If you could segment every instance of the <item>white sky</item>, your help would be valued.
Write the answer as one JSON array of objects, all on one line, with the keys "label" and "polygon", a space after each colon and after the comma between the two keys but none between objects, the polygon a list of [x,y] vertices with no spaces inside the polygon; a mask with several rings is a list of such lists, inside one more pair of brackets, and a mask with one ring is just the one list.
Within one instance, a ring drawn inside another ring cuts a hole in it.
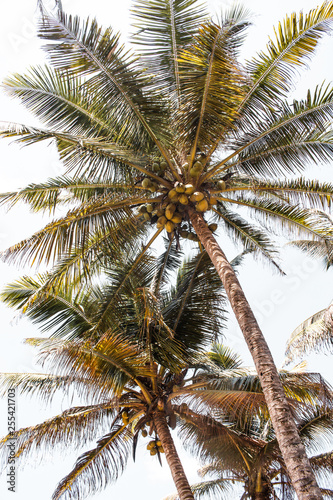
[{"label": "white sky", "polygon": [[[322,308],[326,307],[332,298],[332,271],[325,273],[320,264],[293,250],[285,252],[284,269],[288,271],[288,277],[272,276],[268,269],[263,269],[249,257],[240,271],[240,278],[249,300],[257,315],[278,365],[282,364],[285,342],[292,330],[304,319]],[[24,71],[30,64],[43,63],[44,57],[34,33],[34,22],[36,11],[36,0],[16,0],[11,2],[2,0],[0,24],[0,80],[10,73]],[[61,173],[55,149],[44,144],[21,149],[2,140],[0,144],[0,192],[24,186],[29,183],[41,181]],[[130,462],[127,471],[118,482],[100,494],[95,496],[96,500],[116,499],[157,500],[175,491],[167,466],[160,468],[155,460],[148,458],[143,445],[135,466]],[[0,477],[0,492],[2,500],[28,500],[46,500],[50,498],[56,484],[70,469],[75,460],[74,454],[66,459],[59,453],[52,462],[35,469],[28,467],[23,471],[18,471],[18,490],[15,494],[8,492],[5,477]],[[23,338],[37,334],[36,329],[24,320],[13,321],[13,312],[0,304],[1,331],[0,340],[0,371],[27,371],[35,369],[31,351],[20,342]],[[272,34],[272,26],[282,19],[286,12],[308,10],[317,4],[311,0],[281,0],[277,3],[260,0],[246,0],[245,4],[253,13],[253,25],[245,46],[244,56],[249,57],[265,46],[268,34]],[[128,28],[130,0],[117,1],[113,0],[63,0],[64,10],[84,16],[96,16],[100,22],[111,25],[124,31]],[[27,236],[42,226],[42,220],[35,215],[29,214],[26,207],[20,207],[6,214],[4,210],[0,213],[0,249],[5,248]],[[307,88],[323,81],[333,81],[332,53],[333,39],[327,36],[311,65],[311,71],[302,74],[297,90],[297,95],[304,95]],[[60,402],[51,411],[42,409],[36,401],[27,402],[19,397],[17,417],[19,427],[31,425],[65,409],[67,404]],[[9,100],[0,92],[0,120],[35,123],[34,119],[15,102]],[[226,334],[226,342],[240,352],[248,365],[251,361],[237,326],[232,319]],[[0,263],[0,286],[31,270],[19,269]],[[309,367],[314,371],[320,370],[325,377],[329,378],[331,373],[328,359],[323,356],[313,356]],[[196,461],[188,456],[184,461],[189,480],[195,480]],[[2,402],[0,409],[0,436],[6,434],[6,403]],[[317,173],[319,178],[333,180],[331,169],[327,168]],[[217,11],[228,2],[210,0],[211,12]],[[52,5],[52,0],[46,0],[45,5]],[[227,243],[227,251],[231,253],[231,247]]]}]

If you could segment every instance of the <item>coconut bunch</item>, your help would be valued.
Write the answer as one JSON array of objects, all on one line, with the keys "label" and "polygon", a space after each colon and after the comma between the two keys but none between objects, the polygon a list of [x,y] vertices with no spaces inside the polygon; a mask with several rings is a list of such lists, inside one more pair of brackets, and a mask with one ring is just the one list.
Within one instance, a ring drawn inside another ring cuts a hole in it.
[{"label": "coconut bunch", "polygon": [[150,455],[153,456],[157,454],[158,453],[164,453],[164,450],[162,444],[160,440],[156,439],[149,442],[146,447],[149,452],[150,450]]},{"label": "coconut bunch", "polygon": [[[139,213],[142,218],[156,225],[158,229],[165,229],[170,236],[176,234],[180,237],[195,241],[199,241],[196,235],[191,229],[189,218],[187,215],[187,210],[189,206],[193,207],[197,212],[204,213],[210,211],[217,203],[214,193],[226,190],[226,184],[224,180],[220,180],[215,183],[200,184],[199,178],[203,172],[204,167],[202,162],[199,157],[192,166],[187,162],[182,165],[180,169],[185,180],[172,183],[169,175],[167,162],[163,160],[156,160],[152,163],[151,170],[159,176],[170,182],[170,188],[158,183],[154,180],[147,177],[142,180],[142,187],[148,191],[154,193],[159,192],[163,196],[157,196],[155,202],[153,197],[149,202],[140,206]],[[218,224],[210,224],[209,227],[212,232],[216,231]]]}]

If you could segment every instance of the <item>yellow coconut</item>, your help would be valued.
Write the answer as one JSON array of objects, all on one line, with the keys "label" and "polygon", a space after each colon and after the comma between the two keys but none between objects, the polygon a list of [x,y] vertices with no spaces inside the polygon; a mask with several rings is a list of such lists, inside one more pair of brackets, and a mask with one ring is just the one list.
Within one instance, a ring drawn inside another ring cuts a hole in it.
[{"label": "yellow coconut", "polygon": [[142,436],[144,437],[148,436],[146,435],[148,434],[146,429],[143,429],[141,432]]},{"label": "yellow coconut", "polygon": [[178,194],[175,188],[171,189],[168,193],[168,197],[171,199],[175,197],[176,196],[178,196]]},{"label": "yellow coconut", "polygon": [[201,170],[197,170],[192,167],[190,170],[190,176],[194,178],[196,178],[200,176],[201,174]]},{"label": "yellow coconut", "polygon": [[193,167],[192,168],[198,171],[201,171],[203,167],[202,163],[200,161],[196,161],[193,165]]},{"label": "yellow coconut", "polygon": [[146,190],[147,189],[151,186],[151,182],[149,178],[145,178],[144,180],[143,178],[142,184],[142,188],[143,186]]},{"label": "yellow coconut", "polygon": [[145,220],[148,220],[146,221],[150,220],[151,216],[150,214],[146,212],[146,213],[143,214]]},{"label": "yellow coconut", "polygon": [[189,233],[189,232],[185,230],[181,230],[179,233],[182,238],[187,238]]},{"label": "yellow coconut", "polygon": [[211,196],[209,200],[209,204],[213,206],[216,205],[217,205],[217,199],[213,196]]},{"label": "yellow coconut", "polygon": [[195,192],[195,188],[192,184],[189,184],[185,185],[185,194],[190,195],[194,193]]},{"label": "yellow coconut", "polygon": [[167,219],[171,220],[173,216],[176,209],[176,205],[172,203],[170,204],[168,204],[165,211],[165,215]]},{"label": "yellow coconut", "polygon": [[158,446],[158,450],[160,453],[164,453],[164,450],[162,446],[160,446],[159,448]]},{"label": "yellow coconut", "polygon": [[165,228],[168,233],[172,233],[174,229],[175,226],[174,223],[170,220],[169,219],[165,225]]},{"label": "yellow coconut", "polygon": [[168,165],[169,164],[165,161],[161,161],[160,165],[160,169],[163,171],[165,171],[167,169]]},{"label": "yellow coconut", "polygon": [[179,213],[175,212],[174,215],[171,220],[173,223],[178,224],[182,221],[182,217]]},{"label": "yellow coconut", "polygon": [[153,456],[157,454],[157,450],[156,449],[152,449],[151,451],[150,449],[150,455]]},{"label": "yellow coconut", "polygon": [[186,194],[181,194],[179,197],[179,202],[183,205],[187,205],[188,203],[188,198]]},{"label": "yellow coconut", "polygon": [[195,202],[199,202],[204,199],[204,194],[201,192],[199,191],[195,191],[190,197],[190,201]]},{"label": "yellow coconut", "polygon": [[200,201],[196,204],[196,210],[199,212],[204,212],[208,210],[209,206],[208,201],[205,199],[204,199]]},{"label": "yellow coconut", "polygon": [[152,213],[154,209],[153,205],[151,204],[147,204],[146,206],[146,210],[148,213]]},{"label": "yellow coconut", "polygon": [[226,189],[226,184],[224,180],[219,180],[217,184],[219,189],[221,190],[221,191]]},{"label": "yellow coconut", "polygon": [[146,445],[147,450],[151,450],[151,449],[155,448],[155,441],[150,441],[147,445],[147,447]]},{"label": "yellow coconut", "polygon": [[178,194],[179,193],[184,193],[186,188],[185,189],[185,185],[182,183],[178,183],[178,184],[175,188]]},{"label": "yellow coconut", "polygon": [[140,213],[143,214],[147,212],[146,206],[145,205],[141,205],[140,209],[139,210]]},{"label": "yellow coconut", "polygon": [[217,230],[218,226],[218,224],[214,223],[210,224],[209,223],[208,228],[213,232],[215,232]]}]

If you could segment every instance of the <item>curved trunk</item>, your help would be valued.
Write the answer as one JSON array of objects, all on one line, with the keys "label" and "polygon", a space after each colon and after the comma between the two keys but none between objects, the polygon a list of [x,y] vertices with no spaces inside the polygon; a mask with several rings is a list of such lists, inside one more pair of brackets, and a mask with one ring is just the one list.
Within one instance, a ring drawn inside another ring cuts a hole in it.
[{"label": "curved trunk", "polygon": [[318,500],[322,497],[301,440],[281,383],[269,348],[255,318],[234,271],[208,227],[201,214],[197,213],[193,208],[189,207],[188,211],[194,230],[208,253],[222,281],[231,305],[250,351],[256,367],[277,439],[290,478],[299,500]]},{"label": "curved trunk", "polygon": [[153,413],[153,418],[158,437],[162,444],[169,467],[179,496],[179,500],[194,500],[193,494],[187,479],[172,438],[166,419],[165,412],[158,410]]}]

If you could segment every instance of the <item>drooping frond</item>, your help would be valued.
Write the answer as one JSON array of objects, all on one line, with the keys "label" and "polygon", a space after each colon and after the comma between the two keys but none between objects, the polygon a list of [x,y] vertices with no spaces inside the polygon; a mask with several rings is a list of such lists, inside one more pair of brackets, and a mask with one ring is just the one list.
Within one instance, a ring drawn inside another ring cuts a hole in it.
[{"label": "drooping frond", "polygon": [[287,343],[286,353],[287,361],[289,362],[295,358],[306,355],[311,352],[321,352],[325,351],[329,352],[333,352],[333,303],[328,308],[318,312],[311,316],[293,331]]},{"label": "drooping frond", "polygon": [[[229,500],[232,493],[232,479],[222,479],[217,479],[209,480],[191,485],[191,489],[193,493],[195,500],[203,499],[208,500],[215,500],[217,497],[221,500]],[[179,496],[175,494],[164,498],[164,500],[179,500]]]},{"label": "drooping frond", "polygon": [[29,238],[11,247],[1,254],[8,261],[20,260],[25,262],[30,261],[39,263],[42,261],[49,262],[55,259],[66,257],[76,248],[84,252],[86,246],[90,246],[89,242],[97,234],[103,237],[106,233],[113,244],[121,246],[122,241],[136,233],[141,223],[131,212],[130,205],[137,203],[138,198],[126,198],[124,195],[120,197],[115,195],[103,197],[83,204],[78,208],[72,209],[63,217],[52,222]]},{"label": "drooping frond", "polygon": [[237,213],[227,208],[224,203],[220,203],[214,211],[219,221],[223,223],[225,231],[230,235],[235,243],[240,243],[245,251],[250,251],[256,256],[260,256],[266,261],[273,265],[275,269],[282,273],[282,271],[278,263],[276,262],[277,252],[272,242],[264,231],[254,225],[249,223]]},{"label": "drooping frond", "polygon": [[[72,470],[58,485],[52,497],[53,500],[72,500],[85,497],[98,491],[104,488],[111,482],[115,481],[123,471],[126,466],[131,447],[132,435],[128,430],[126,426],[114,426],[113,430],[98,441],[96,447],[80,456],[74,466]],[[107,462],[107,467],[104,466]]]},{"label": "drooping frond", "polygon": [[32,456],[42,458],[41,452],[53,451],[57,447],[61,447],[64,452],[82,447],[82,443],[91,441],[104,432],[111,426],[113,418],[116,412],[116,402],[91,406],[83,406],[70,408],[59,415],[34,426],[20,429],[13,433],[3,438],[0,442],[1,463],[6,463],[8,441],[16,439],[16,458],[19,462],[27,460]]},{"label": "drooping frond", "polygon": [[315,211],[297,206],[293,206],[282,201],[266,199],[258,196],[246,196],[240,195],[236,198],[218,197],[218,199],[225,203],[247,207],[250,215],[262,225],[271,231],[277,233],[279,229],[283,235],[288,236],[306,235],[318,240],[324,240],[326,236],[330,235],[331,228],[324,214],[319,211]]}]

